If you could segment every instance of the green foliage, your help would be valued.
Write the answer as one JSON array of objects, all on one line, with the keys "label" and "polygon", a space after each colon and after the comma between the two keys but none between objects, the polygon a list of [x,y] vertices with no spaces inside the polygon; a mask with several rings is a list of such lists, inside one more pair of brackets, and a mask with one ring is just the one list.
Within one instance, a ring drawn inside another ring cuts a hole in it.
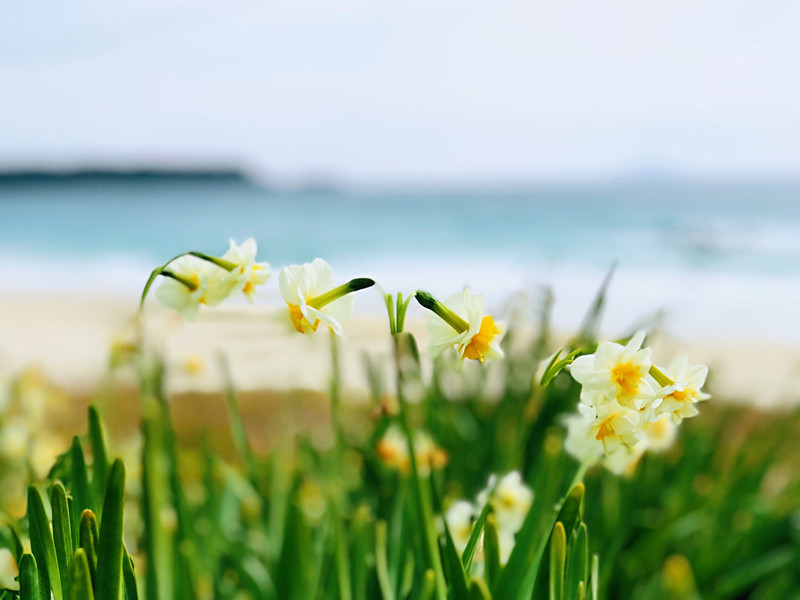
[{"label": "green foliage", "polygon": [[[64,481],[52,481],[50,488],[50,520],[40,491],[32,485],[28,492],[27,528],[32,552],[20,556],[19,600],[45,600],[51,597],[55,600],[92,600],[96,598],[123,598],[123,589],[127,600],[137,598],[135,581],[128,576],[123,587],[123,556],[127,561],[127,571],[132,572],[132,564],[123,544],[123,518],[125,470],[122,461],[116,460],[110,470],[94,464],[91,486],[81,441],[75,437],[71,448],[58,461],[51,473],[64,475]],[[93,407],[90,411],[90,431],[95,459],[106,456],[105,439],[102,423]],[[98,533],[98,520],[90,506],[98,505],[97,492],[103,492],[103,517]],[[100,477],[106,482],[103,488],[94,482]]]}]

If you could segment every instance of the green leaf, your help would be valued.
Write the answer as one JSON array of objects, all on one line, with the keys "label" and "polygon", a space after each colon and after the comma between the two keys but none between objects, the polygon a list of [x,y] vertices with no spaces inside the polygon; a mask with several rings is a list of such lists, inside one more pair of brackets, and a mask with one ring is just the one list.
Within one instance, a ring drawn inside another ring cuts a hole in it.
[{"label": "green leaf", "polygon": [[545,387],[566,367],[572,364],[577,357],[590,352],[590,348],[580,348],[569,352],[562,360],[557,360],[563,350],[561,350],[555,354],[546,368],[540,380],[540,386]]},{"label": "green leaf", "polygon": [[10,540],[10,545],[9,549],[12,550],[13,555],[18,564],[20,563],[24,552],[22,543],[18,534],[16,530],[13,526],[9,524],[7,528],[9,532]]},{"label": "green leaf", "polygon": [[484,537],[484,553],[485,559],[486,579],[489,585],[493,586],[501,570],[499,540],[497,529],[496,517],[491,513],[486,519]]},{"label": "green leaf", "polygon": [[72,560],[69,571],[69,583],[68,587],[71,600],[94,600],[94,596],[88,559],[84,550],[80,547],[76,552]]},{"label": "green leaf", "polygon": [[352,585],[354,600],[367,600],[369,575],[369,558],[374,545],[371,539],[371,515],[367,506],[361,506],[356,512],[352,520],[351,530],[352,544],[351,549],[352,559]]},{"label": "green leaf", "polygon": [[71,528],[71,517],[68,505],[65,487],[59,482],[55,482],[52,487],[51,494],[52,525],[55,550],[57,558],[62,587],[63,591],[68,589],[68,573],[70,561],[74,553],[73,538]]},{"label": "green leaf", "polygon": [[469,600],[491,600],[492,596],[484,580],[477,577],[473,577],[470,582],[469,593]]},{"label": "green leaf", "polygon": [[584,591],[589,579],[589,556],[588,533],[586,525],[581,522],[578,527],[572,535],[569,545],[567,565],[566,584],[566,597],[570,598],[579,596],[578,588],[583,583]]},{"label": "green leaf", "polygon": [[552,533],[550,547],[549,582],[550,600],[564,600],[564,584],[566,565],[566,534],[564,526],[559,520],[555,525]]},{"label": "green leaf", "polygon": [[50,594],[44,595],[41,585],[35,557],[31,554],[23,554],[20,560],[19,567],[20,600],[48,600]]},{"label": "green leaf", "polygon": [[[469,573],[480,536],[483,531],[485,523],[491,507],[491,503],[487,501],[474,525],[469,539],[462,555],[462,562],[465,572]],[[492,490],[489,496],[493,494],[495,490]]]},{"label": "green leaf", "polygon": [[434,596],[436,584],[436,577],[432,569],[429,569],[425,571],[423,579],[421,591],[419,595],[419,600],[431,600]]},{"label": "green leaf", "polygon": [[468,582],[466,573],[456,550],[448,527],[446,521],[444,521],[444,534],[441,539],[441,554],[447,581],[452,600],[467,600],[468,596]]},{"label": "green leaf", "polygon": [[84,510],[89,509],[96,511],[96,507],[91,492],[89,485],[89,481],[84,452],[79,438],[75,435],[71,449],[71,494],[73,499],[74,517],[73,525],[76,532],[79,531],[81,515]]},{"label": "green leaf", "polygon": [[225,383],[225,395],[233,440],[240,457],[245,461],[250,481],[254,488],[258,490],[260,486],[257,466],[238,405],[236,390],[231,376],[230,367],[226,356],[220,351],[219,360]]},{"label": "green leaf", "polygon": [[106,600],[118,600],[122,591],[123,533],[123,512],[125,481],[125,470],[122,461],[116,459],[111,468],[103,508],[98,548],[97,583],[96,587],[97,597]]},{"label": "green leaf", "polygon": [[564,501],[557,518],[563,525],[567,534],[571,535],[580,522],[582,511],[582,504],[585,491],[585,487],[583,483],[579,483],[571,488]]},{"label": "green leaf", "polygon": [[125,588],[125,594],[126,600],[138,600],[138,590],[133,562],[126,549],[123,548],[124,553],[123,562],[123,577]]},{"label": "green leaf", "polygon": [[392,586],[388,568],[387,553],[387,525],[385,521],[380,520],[375,523],[375,551],[376,573],[381,594],[383,600],[395,600],[394,588]]},{"label": "green leaf", "polygon": [[92,445],[93,458],[92,473],[92,483],[94,494],[96,501],[94,507],[90,506],[101,521],[103,507],[100,499],[105,497],[109,468],[108,455],[105,437],[104,429],[97,410],[95,406],[89,406],[89,433]]},{"label": "green leaf", "polygon": [[40,588],[46,595],[48,590],[52,590],[54,600],[63,600],[63,594],[60,574],[53,536],[40,493],[35,487],[31,486],[28,491],[28,510],[29,530],[31,541],[31,549],[39,569],[39,578]]},{"label": "green leaf", "polygon": [[96,518],[94,514],[91,510],[87,509],[82,512],[81,516],[79,534],[79,546],[86,554],[93,587],[96,581],[97,559],[97,549],[99,541],[99,532]]},{"label": "green leaf", "polygon": [[[544,494],[536,494],[533,505],[516,537],[516,543],[507,564],[498,578],[492,589],[493,596],[505,600],[527,600],[531,595],[543,556],[556,521],[571,521],[573,528],[579,514],[583,491],[578,485],[573,485],[568,495],[557,504],[553,509],[549,509],[549,503]],[[584,470],[583,464],[575,473],[573,481],[581,481]]]}]

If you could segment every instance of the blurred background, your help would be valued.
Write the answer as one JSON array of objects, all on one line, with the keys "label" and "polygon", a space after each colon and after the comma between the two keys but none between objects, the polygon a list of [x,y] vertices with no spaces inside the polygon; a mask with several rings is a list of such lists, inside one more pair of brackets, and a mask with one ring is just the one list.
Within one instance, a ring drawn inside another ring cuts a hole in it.
[{"label": "blurred background", "polygon": [[[778,406],[796,401],[800,393],[800,82],[793,74],[800,51],[800,4],[678,0],[660,6],[638,2],[483,3],[257,2],[27,2],[3,0],[0,11],[0,374],[37,362],[61,385],[90,386],[104,369],[107,348],[135,310],[138,295],[152,267],[189,248],[222,254],[229,238],[255,237],[273,269],[323,256],[341,278],[372,275],[386,291],[426,289],[444,298],[466,286],[486,295],[491,309],[502,313],[513,293],[525,291],[534,307],[546,304],[545,288],[553,291],[553,323],[559,331],[574,331],[611,265],[618,265],[609,289],[605,326],[609,336],[625,333],[637,323],[654,324],[697,361],[708,361],[726,395]],[[179,343],[182,352],[244,338],[241,330],[206,322],[207,332]],[[379,320],[383,307],[378,294],[361,294],[359,314]],[[275,279],[259,302],[280,306]]]}]

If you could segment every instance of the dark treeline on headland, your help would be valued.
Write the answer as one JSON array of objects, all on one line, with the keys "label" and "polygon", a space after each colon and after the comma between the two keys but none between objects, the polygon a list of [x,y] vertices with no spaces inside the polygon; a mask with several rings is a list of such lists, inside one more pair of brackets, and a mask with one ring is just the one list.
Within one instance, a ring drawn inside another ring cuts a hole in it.
[{"label": "dark treeline on headland", "polygon": [[117,169],[95,168],[82,168],[71,170],[21,169],[17,170],[0,170],[0,187],[54,186],[94,184],[169,184],[214,183],[257,185],[243,172],[234,168],[188,168],[184,169],[150,168]]}]

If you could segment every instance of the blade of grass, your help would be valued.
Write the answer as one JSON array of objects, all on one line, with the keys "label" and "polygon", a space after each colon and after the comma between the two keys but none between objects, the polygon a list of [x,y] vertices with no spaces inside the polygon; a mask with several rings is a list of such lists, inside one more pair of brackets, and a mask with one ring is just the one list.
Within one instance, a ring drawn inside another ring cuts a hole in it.
[{"label": "blade of grass", "polygon": [[387,525],[385,521],[380,520],[375,523],[375,551],[376,571],[379,587],[381,591],[382,600],[395,600],[394,590],[392,586],[388,568],[386,548],[387,538]]},{"label": "blade of grass", "polygon": [[53,536],[40,493],[35,487],[31,486],[28,492],[28,515],[32,554],[36,559],[36,563],[39,567],[39,578],[40,588],[48,596],[51,589],[54,600],[63,600],[63,594],[61,581]]},{"label": "blade of grass", "polygon": [[20,600],[49,600],[49,594],[45,595],[41,587],[39,573],[35,557],[31,554],[23,554],[20,560],[19,567]]},{"label": "blade of grass", "polygon": [[81,516],[79,538],[79,546],[86,554],[93,587],[96,581],[97,559],[97,549],[99,541],[99,532],[96,518],[94,514],[91,510],[85,509]]},{"label": "blade of grass", "polygon": [[86,465],[84,452],[79,438],[74,436],[71,450],[71,493],[73,500],[73,527],[75,532],[79,531],[81,515],[85,509],[92,509],[95,513],[97,508],[89,486],[89,480]]},{"label": "blade of grass", "polygon": [[124,556],[123,557],[123,577],[125,589],[125,596],[126,600],[138,600],[138,590],[133,562],[127,550],[123,547]]},{"label": "blade of grass", "polygon": [[52,528],[56,555],[58,562],[62,590],[68,590],[69,571],[70,561],[74,554],[73,539],[71,528],[71,518],[65,488],[60,482],[55,482],[52,487],[51,494]]},{"label": "blade of grass", "polygon": [[549,564],[549,594],[550,600],[564,600],[564,584],[566,565],[566,532],[563,524],[559,521],[555,524],[551,538]]},{"label": "blade of grass", "polygon": [[76,552],[72,560],[69,571],[69,588],[70,600],[94,600],[94,596],[91,577],[88,560],[85,551],[80,547]]},{"label": "blade of grass", "polygon": [[105,437],[104,429],[97,410],[95,406],[89,406],[89,433],[92,445],[93,462],[92,467],[92,486],[95,499],[95,503],[94,507],[88,507],[93,509],[99,520],[102,521],[103,499],[106,493],[106,489],[109,470],[108,454]]},{"label": "blade of grass", "polygon": [[120,596],[122,591],[123,533],[123,508],[125,492],[125,469],[121,460],[116,460],[113,464],[109,473],[107,489],[103,505],[103,515],[100,526],[100,534],[98,548],[97,583],[97,597],[102,599],[117,600]]}]

